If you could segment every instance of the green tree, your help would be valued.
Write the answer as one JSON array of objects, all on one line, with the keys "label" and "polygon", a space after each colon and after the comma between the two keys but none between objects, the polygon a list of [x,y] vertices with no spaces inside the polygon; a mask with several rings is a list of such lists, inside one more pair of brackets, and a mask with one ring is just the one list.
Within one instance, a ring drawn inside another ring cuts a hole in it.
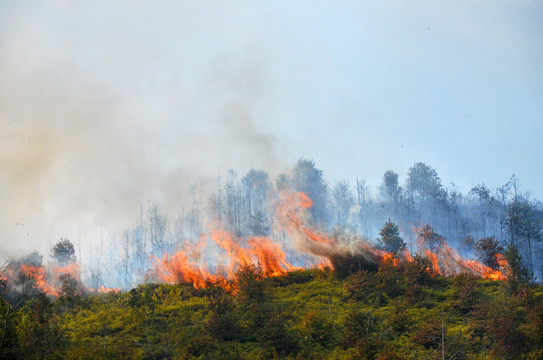
[{"label": "green tree", "polygon": [[380,236],[378,240],[386,251],[396,254],[406,248],[406,244],[400,235],[398,227],[395,222],[388,219],[384,225],[381,229],[379,234]]},{"label": "green tree", "polygon": [[352,309],[346,316],[342,323],[343,331],[343,342],[346,347],[351,347],[355,349],[359,359],[374,359],[382,347],[382,342],[379,335],[380,332],[379,325],[382,321],[375,314],[373,310],[367,311],[361,311],[357,309]]},{"label": "green tree", "polygon": [[204,324],[205,329],[207,334],[214,339],[222,341],[223,340],[232,340],[237,338],[240,334],[240,329],[238,313],[236,311],[235,303],[232,296],[220,289],[217,289],[209,298],[207,308],[210,312],[210,316]]},{"label": "green tree", "polygon": [[263,302],[265,299],[265,285],[263,279],[263,274],[262,269],[252,264],[248,264],[240,267],[236,274],[236,280],[240,296],[245,300],[251,302]]},{"label": "green tree", "polygon": [[277,354],[280,354],[282,358],[287,358],[287,356],[298,351],[298,347],[296,335],[293,331],[289,330],[287,323],[287,316],[281,307],[273,303],[268,303],[259,305],[254,309],[252,329],[256,336],[259,345],[265,348],[273,348]]},{"label": "green tree", "polygon": [[469,273],[461,273],[454,278],[453,285],[453,306],[463,314],[467,314],[474,310],[477,305],[478,305],[481,294],[478,288],[478,278],[476,275]]},{"label": "green tree", "polygon": [[75,263],[76,261],[75,250],[73,245],[68,239],[62,238],[53,246],[51,257],[56,261],[59,266],[65,266],[70,263]]},{"label": "green tree", "polygon": [[19,350],[18,338],[16,332],[17,316],[18,318],[17,308],[8,302],[4,297],[5,293],[2,293],[0,297],[0,359],[18,359],[17,355]]},{"label": "green tree", "polygon": [[45,294],[41,293],[40,295],[26,303],[21,312],[21,316],[18,325],[18,329],[20,345],[20,350],[19,354],[25,359],[43,359],[46,355],[50,355],[63,346],[63,341],[59,327],[57,322],[58,318],[53,310],[54,304]]},{"label": "green tree", "polygon": [[305,338],[309,339],[310,346],[324,346],[324,347],[332,345],[336,339],[336,332],[329,316],[325,316],[324,314],[317,314],[310,312],[301,320],[301,332],[304,337]]},{"label": "green tree", "polygon": [[504,254],[508,264],[508,268],[507,281],[509,285],[509,288],[512,293],[516,293],[522,287],[530,282],[532,277],[531,273],[529,272],[523,264],[522,259],[520,255],[516,246],[510,243],[507,248]]}]

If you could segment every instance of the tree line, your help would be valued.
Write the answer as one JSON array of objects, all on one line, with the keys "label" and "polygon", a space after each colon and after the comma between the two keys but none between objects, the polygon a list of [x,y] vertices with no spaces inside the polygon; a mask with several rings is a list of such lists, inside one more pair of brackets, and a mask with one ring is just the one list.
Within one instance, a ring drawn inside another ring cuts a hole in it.
[{"label": "tree line", "polygon": [[[398,232],[405,240],[405,247],[414,254],[419,233],[426,226],[466,257],[498,253],[513,245],[518,250],[523,264],[536,279],[543,278],[542,242],[543,204],[521,191],[518,180],[514,175],[503,185],[493,190],[481,183],[464,194],[452,184],[448,187],[444,186],[435,169],[420,161],[409,168],[404,182],[400,183],[399,174],[389,169],[383,175],[381,183],[374,187],[360,179],[328,181],[312,160],[301,158],[290,171],[272,178],[265,170],[252,170],[240,177],[233,171],[217,179],[215,187],[209,194],[196,187],[191,188],[192,201],[177,214],[169,214],[157,204],[141,210],[136,223],[119,234],[112,234],[89,252],[82,273],[85,283],[94,288],[104,284],[111,287],[131,288],[145,280],[150,266],[150,258],[191,248],[211,226],[227,230],[243,243],[249,237],[268,236],[288,249],[289,240],[274,215],[274,207],[280,191],[291,190],[303,192],[314,202],[309,211],[311,225],[324,232],[362,235],[375,242],[384,224],[390,220],[398,227]],[[297,256],[293,252],[286,256]]]},{"label": "tree line", "polygon": [[387,220],[394,221],[406,242],[407,249],[414,253],[419,229],[427,225],[463,255],[469,257],[484,250],[501,252],[509,246],[516,247],[526,268],[538,279],[543,277],[542,244],[543,204],[520,190],[519,181],[514,175],[503,185],[493,190],[481,183],[464,194],[453,185],[445,188],[435,169],[420,161],[409,168],[404,184],[400,184],[399,174],[389,169],[384,173],[381,184],[373,188],[363,179],[327,181],[323,171],[317,168],[312,160],[300,159],[290,173],[278,175],[274,180],[264,170],[251,170],[241,178],[233,171],[217,179],[215,190],[210,194],[201,194],[194,190],[191,207],[172,220],[157,204],[147,210],[146,219],[141,218],[138,225],[125,231],[119,245],[121,256],[117,268],[117,277],[123,278],[123,283],[137,283],[128,269],[144,268],[149,254],[162,255],[180,250],[187,241],[195,241],[205,230],[206,223],[226,229],[243,241],[250,236],[269,236],[280,242],[288,242],[274,217],[274,202],[279,192],[286,189],[303,192],[314,202],[310,210],[310,224],[323,231],[361,234],[374,241]]}]

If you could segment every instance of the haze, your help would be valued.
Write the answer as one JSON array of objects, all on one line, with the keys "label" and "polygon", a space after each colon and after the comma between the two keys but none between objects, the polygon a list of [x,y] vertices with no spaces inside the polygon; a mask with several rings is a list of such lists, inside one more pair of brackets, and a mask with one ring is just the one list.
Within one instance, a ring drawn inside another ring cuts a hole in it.
[{"label": "haze", "polygon": [[542,138],[543,132],[543,4],[539,1],[395,1],[385,3],[365,1],[244,2],[240,1],[164,2],[53,1],[33,2],[0,2],[0,212],[1,250],[4,255],[16,255],[34,249],[45,250],[62,236],[92,242],[103,231],[119,229],[138,218],[141,207],[157,202],[167,209],[179,210],[199,187],[213,188],[217,177],[232,168],[241,175],[253,168],[276,174],[291,168],[299,157],[311,158],[330,180],[363,178],[376,187],[387,169],[394,169],[404,180],[407,169],[419,160],[434,166],[445,184],[453,182],[464,192],[482,181],[492,188],[502,185],[515,173],[524,190],[543,198]]}]

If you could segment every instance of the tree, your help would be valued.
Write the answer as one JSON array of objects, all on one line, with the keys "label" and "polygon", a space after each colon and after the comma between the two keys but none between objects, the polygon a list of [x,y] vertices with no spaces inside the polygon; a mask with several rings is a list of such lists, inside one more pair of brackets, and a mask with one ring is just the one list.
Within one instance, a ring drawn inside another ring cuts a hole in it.
[{"label": "tree", "polygon": [[405,270],[406,277],[409,283],[409,287],[412,287],[412,285],[427,285],[431,282],[432,276],[435,272],[432,262],[426,257],[419,254],[415,254],[412,261],[407,264]]},{"label": "tree", "polygon": [[493,270],[497,270],[499,265],[497,261],[496,255],[500,254],[503,250],[498,241],[493,237],[486,237],[479,239],[475,244],[474,249],[476,255],[483,264],[493,269]]},{"label": "tree", "polygon": [[244,186],[246,201],[245,201],[247,212],[247,218],[249,218],[257,213],[263,211],[265,202],[267,198],[267,194],[269,187],[269,182],[268,175],[265,171],[251,169],[242,179],[241,181]]},{"label": "tree", "polygon": [[59,327],[57,314],[55,310],[58,310],[58,305],[51,302],[50,298],[43,293],[26,303],[20,311],[21,315],[18,328],[20,345],[19,358],[30,359],[41,359],[46,358],[52,354],[58,349],[63,347],[64,340]]},{"label": "tree", "polygon": [[508,206],[506,218],[507,232],[511,243],[520,249],[521,247],[527,250],[527,261],[530,271],[533,272],[533,248],[534,242],[540,242],[543,240],[542,231],[542,226],[536,217],[536,210],[534,206],[530,204],[527,200],[517,196],[513,200]]},{"label": "tree", "polygon": [[379,234],[380,236],[378,240],[382,245],[386,251],[396,254],[400,251],[404,249],[406,245],[403,239],[401,238],[398,227],[394,222],[389,219],[385,223],[381,229]]},{"label": "tree", "polygon": [[79,282],[70,274],[62,274],[59,278],[61,283],[60,294],[60,298],[63,298],[69,302],[73,302],[81,296],[81,288]]},{"label": "tree", "polygon": [[360,180],[357,177],[356,181],[357,203],[359,210],[359,225],[363,233],[369,237],[373,237],[373,226],[374,222],[373,219],[375,216],[375,209],[373,200],[370,193],[368,185],[364,179]]},{"label": "tree", "polygon": [[204,324],[204,328],[209,336],[217,340],[231,340],[236,338],[240,332],[239,319],[235,308],[235,304],[232,296],[218,288],[209,298],[207,308],[210,312],[210,316]]},{"label": "tree", "polygon": [[494,300],[485,307],[485,325],[487,336],[491,340],[492,348],[491,354],[492,358],[501,359],[517,359],[526,358],[528,347],[528,339],[526,335],[522,330],[521,324],[518,312],[518,305],[514,298],[507,301],[502,300],[498,301]]},{"label": "tree", "polygon": [[346,347],[351,347],[355,349],[359,358],[370,359],[377,358],[377,353],[381,346],[382,346],[380,338],[378,335],[380,331],[379,325],[382,321],[374,314],[373,310],[367,311],[361,311],[358,309],[351,309],[343,321],[343,342]]},{"label": "tree", "polygon": [[299,159],[293,173],[292,183],[296,191],[304,192],[313,202],[313,205],[310,209],[310,211],[313,223],[325,227],[328,225],[328,190],[327,185],[324,179],[322,170],[316,169],[313,161],[305,159]]},{"label": "tree", "polygon": [[336,339],[336,332],[333,324],[330,318],[322,313],[309,312],[302,320],[301,325],[301,332],[305,339],[309,340],[308,342],[311,348],[318,346],[324,346],[324,347],[333,345]]},{"label": "tree", "polygon": [[54,245],[52,250],[51,257],[56,261],[59,266],[65,266],[70,263],[75,263],[76,259],[74,247],[72,243],[68,239],[63,238]]},{"label": "tree", "polygon": [[531,281],[532,276],[531,274],[522,263],[522,259],[518,251],[518,249],[514,244],[510,243],[507,248],[504,254],[506,261],[507,259],[508,269],[507,280],[509,285],[509,289],[512,293],[516,293],[519,288],[520,287],[527,284]]},{"label": "tree", "polygon": [[441,181],[434,169],[422,162],[418,162],[408,170],[407,186],[408,204],[413,207],[413,214],[417,218],[421,219],[426,222],[434,224],[438,224],[444,220],[441,215],[447,214],[448,210],[448,195],[446,190],[442,186]]},{"label": "tree", "polygon": [[454,230],[449,233],[453,233],[454,238],[458,239],[460,237],[459,232],[459,226],[461,222],[461,213],[460,208],[462,200],[462,196],[461,192],[457,190],[454,184],[451,184],[452,188],[449,192],[449,197],[448,201],[449,207],[449,222]]},{"label": "tree", "polygon": [[339,181],[335,183],[332,189],[332,195],[335,219],[335,223],[339,225],[344,225],[347,223],[349,215],[351,209],[354,204],[354,198],[352,193],[349,187],[349,184],[345,181]]},{"label": "tree", "polygon": [[167,225],[168,224],[167,217],[161,210],[158,204],[154,204],[152,208],[148,210],[149,232],[149,236],[151,243],[152,249],[152,253],[158,256],[162,256],[165,250],[166,241]]},{"label": "tree", "polygon": [[418,162],[408,170],[408,175],[407,184],[409,189],[417,196],[424,200],[434,197],[437,195],[442,187],[441,181],[437,174],[437,172],[431,167],[422,162]]},{"label": "tree", "polygon": [[427,247],[434,251],[445,242],[445,238],[433,230],[430,225],[426,225],[419,230],[418,235],[419,240]]},{"label": "tree", "polygon": [[264,236],[268,236],[270,232],[270,224],[268,219],[258,210],[254,215],[251,216],[250,221],[248,226],[254,236],[258,236],[259,237]]},{"label": "tree", "polygon": [[[5,298],[6,290],[4,290],[0,295],[0,358],[5,359],[18,359],[17,355],[19,348],[16,325],[18,321],[18,307],[22,301],[22,297],[17,305],[12,304]],[[3,288],[7,288],[7,284],[3,284]]]},{"label": "tree", "polygon": [[245,302],[255,302],[259,303],[263,302],[265,298],[264,283],[262,280],[263,278],[263,273],[262,269],[252,264],[248,264],[240,267],[236,273],[236,279],[238,286],[240,297],[244,298]]},{"label": "tree", "polygon": [[241,231],[243,219],[247,214],[242,211],[247,200],[243,193],[242,187],[237,180],[237,175],[234,170],[229,170],[229,178],[225,185],[223,199],[221,202],[224,213],[224,217],[221,217],[230,231],[239,236],[241,235]]},{"label": "tree", "polygon": [[482,294],[478,288],[478,276],[471,273],[461,273],[456,275],[453,281],[453,306],[463,314],[467,314],[475,309],[478,304]]},{"label": "tree", "polygon": [[387,170],[384,174],[383,179],[383,183],[381,186],[381,190],[386,199],[393,202],[393,203],[397,203],[399,195],[401,188],[398,181],[398,174],[391,170]]},{"label": "tree", "polygon": [[[290,330],[287,325],[286,315],[279,304],[271,302],[263,306],[259,306],[259,309],[253,313],[252,330],[256,336],[259,346],[263,348],[271,348],[282,358],[293,358],[289,354],[297,352],[298,348],[298,342],[295,335],[296,333]],[[268,358],[279,358],[274,354],[275,355]]]},{"label": "tree", "polygon": [[467,236],[463,238],[460,241],[461,250],[465,253],[467,253],[471,254],[474,246],[475,246],[475,241],[471,236]]},{"label": "tree", "polygon": [[477,197],[479,204],[478,208],[479,214],[479,219],[481,227],[481,233],[485,236],[487,232],[487,226],[492,210],[492,205],[495,200],[492,195],[489,188],[484,185],[485,184],[481,184],[474,187],[470,190],[469,194]]}]

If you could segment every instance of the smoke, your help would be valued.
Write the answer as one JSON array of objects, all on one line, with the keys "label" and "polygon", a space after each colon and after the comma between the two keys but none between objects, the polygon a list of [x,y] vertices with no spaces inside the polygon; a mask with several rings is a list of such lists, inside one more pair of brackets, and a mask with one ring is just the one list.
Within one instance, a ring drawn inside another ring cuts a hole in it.
[{"label": "smoke", "polygon": [[331,233],[321,231],[311,225],[308,209],[315,204],[304,193],[283,191],[279,195],[278,202],[275,207],[281,224],[293,240],[297,251],[313,255],[320,259],[327,259],[326,265],[331,265],[338,276],[343,277],[358,270],[376,271],[383,253],[365,237],[359,234],[352,234],[344,228],[339,228]]},{"label": "smoke", "polygon": [[[75,52],[80,49],[48,29],[37,15],[26,19],[28,23],[9,22],[4,28],[0,49],[0,214],[0,245],[5,256],[16,256],[35,249],[47,253],[47,247],[62,236],[75,240],[82,237],[84,242],[96,242],[100,232],[120,229],[138,218],[141,206],[159,203],[167,212],[178,213],[190,198],[195,186],[207,194],[215,185],[216,177],[231,168],[241,171],[263,167],[272,172],[283,168],[277,140],[260,130],[258,120],[267,105],[262,100],[266,86],[266,58],[256,47],[222,56],[232,62],[209,65],[203,78],[191,78],[196,84],[176,85],[180,80],[156,80],[152,71],[148,76],[144,72],[147,67],[155,64],[145,56],[133,57],[131,66],[142,71],[124,83],[114,84],[105,69],[87,67],[88,59],[81,60]],[[89,30],[73,28],[80,32]]]}]

